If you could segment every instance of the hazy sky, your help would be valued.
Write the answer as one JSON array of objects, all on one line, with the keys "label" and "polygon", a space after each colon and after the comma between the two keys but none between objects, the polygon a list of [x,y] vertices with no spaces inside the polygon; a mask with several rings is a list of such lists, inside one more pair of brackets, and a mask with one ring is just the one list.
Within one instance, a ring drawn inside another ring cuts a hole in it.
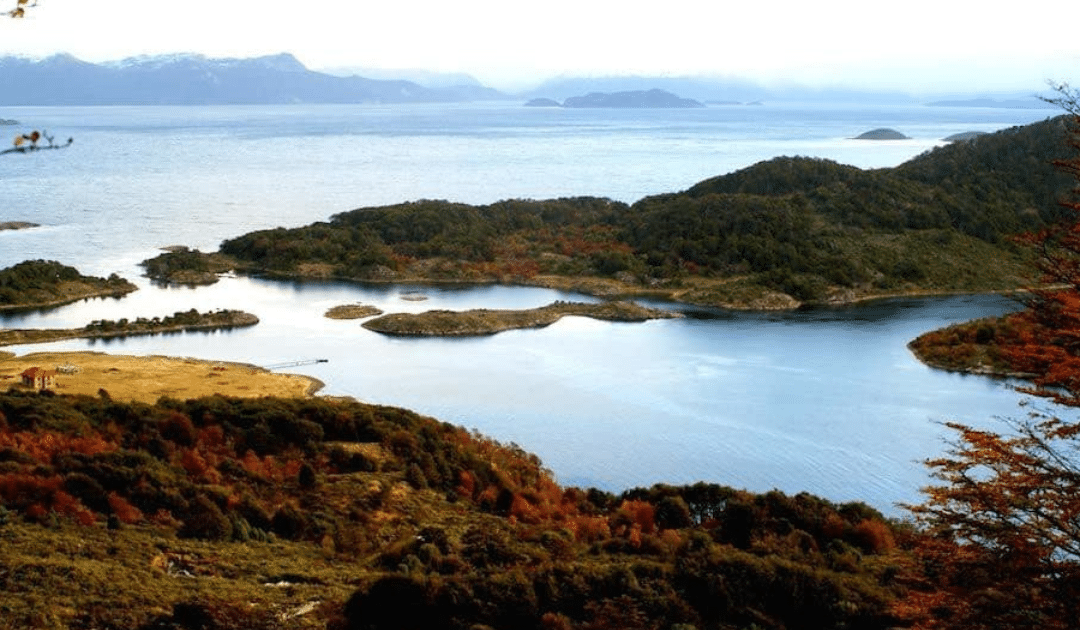
[{"label": "hazy sky", "polygon": [[[1003,3],[963,0],[909,0],[885,3],[872,0],[667,0],[660,2],[629,2],[625,0],[545,0],[537,3],[506,0],[345,0],[317,2],[273,0],[219,0],[208,2],[169,0],[39,0],[23,20],[0,20],[0,53],[38,57],[65,51],[87,61],[105,61],[143,54],[197,52],[213,57],[244,57],[290,51],[311,69],[341,66],[408,68],[467,72],[494,87],[513,88],[556,75],[652,74],[733,76],[807,84],[897,88],[920,92],[1042,89],[1047,79],[1080,81],[1080,38],[1068,30],[1080,17],[1078,0],[1032,0]],[[11,9],[16,0],[0,0],[0,8]]]}]

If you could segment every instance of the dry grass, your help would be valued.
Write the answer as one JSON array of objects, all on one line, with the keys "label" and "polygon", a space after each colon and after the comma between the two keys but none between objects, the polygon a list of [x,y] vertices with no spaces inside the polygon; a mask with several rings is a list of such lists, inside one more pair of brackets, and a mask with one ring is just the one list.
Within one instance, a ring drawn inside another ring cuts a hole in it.
[{"label": "dry grass", "polygon": [[46,352],[15,356],[0,352],[0,388],[19,385],[21,372],[34,366],[49,369],[67,365],[77,367],[77,372],[70,374],[58,373],[53,389],[56,393],[97,395],[102,388],[115,400],[153,403],[163,396],[186,399],[216,394],[241,397],[304,397],[313,393],[323,385],[315,379],[300,375],[275,373],[250,365],[158,356],[137,356],[113,355],[96,352]]}]

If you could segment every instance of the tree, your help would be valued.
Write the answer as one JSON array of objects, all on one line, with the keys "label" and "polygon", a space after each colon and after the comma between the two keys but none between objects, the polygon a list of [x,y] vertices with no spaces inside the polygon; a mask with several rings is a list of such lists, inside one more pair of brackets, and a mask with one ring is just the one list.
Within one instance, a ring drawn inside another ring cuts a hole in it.
[{"label": "tree", "polygon": [[[926,489],[927,501],[911,509],[930,535],[916,549],[928,582],[905,602],[906,611],[920,628],[1080,628],[1080,611],[1074,605],[1080,593],[1080,420],[1061,418],[1080,406],[1080,194],[1062,203],[1078,215],[1073,220],[1020,238],[1035,249],[1042,284],[1032,291],[1020,319],[1019,340],[1005,349],[1012,366],[1035,375],[1023,392],[1052,401],[1057,406],[1032,410],[1026,418],[1006,420],[1006,432],[1000,433],[949,422],[956,435],[945,457],[926,462],[940,484]],[[1074,116],[1071,143],[1077,154],[1056,164],[1075,179],[1080,193],[1080,93],[1060,84],[1055,102]]]},{"label": "tree", "polygon": [[[0,151],[0,155],[15,153],[26,153],[44,149],[58,149],[70,146],[73,142],[73,138],[69,138],[65,144],[57,144],[53,136],[46,131],[34,130],[30,132],[16,135],[13,146],[7,149]],[[25,14],[25,9],[38,6],[36,0],[32,3],[28,0],[16,0],[15,8],[8,10],[7,15],[12,18],[22,18]],[[37,143],[43,138],[48,144],[42,146]]]},{"label": "tree", "polygon": [[16,4],[15,8],[8,11],[8,15],[13,18],[20,18],[24,17],[26,8],[38,6],[36,0],[32,3],[28,0],[16,0]]}]

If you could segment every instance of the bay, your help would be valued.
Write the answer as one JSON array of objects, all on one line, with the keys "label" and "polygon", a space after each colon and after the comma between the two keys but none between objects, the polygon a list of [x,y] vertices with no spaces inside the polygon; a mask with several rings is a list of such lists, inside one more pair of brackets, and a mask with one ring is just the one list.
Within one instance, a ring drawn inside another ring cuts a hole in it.
[{"label": "bay", "polygon": [[[464,340],[388,338],[363,330],[356,321],[325,320],[321,313],[337,303],[365,302],[393,312],[449,308],[525,308],[581,296],[525,287],[422,287],[426,301],[405,300],[416,287],[280,282],[234,277],[201,289],[155,287],[139,275],[138,261],[153,256],[161,246],[180,243],[214,251],[221,240],[255,229],[306,224],[352,208],[428,197],[483,204],[505,198],[595,195],[631,202],[645,195],[681,190],[703,179],[779,155],[813,155],[871,168],[897,165],[960,131],[990,131],[1051,116],[1052,110],[795,105],[669,110],[539,110],[507,104],[402,107],[2,108],[0,114],[77,138],[71,149],[0,159],[0,221],[31,220],[44,227],[0,234],[0,267],[31,258],[56,259],[93,274],[117,273],[137,280],[140,290],[122,299],[90,300],[53,310],[0,316],[3,327],[71,327],[97,319],[151,317],[189,309],[239,308],[259,315],[261,324],[246,330],[18,347],[20,353],[46,349],[90,349],[129,354],[164,354],[272,365],[325,357],[328,363],[287,368],[325,381],[324,393],[407,407],[520,445],[538,454],[563,483],[619,490],[636,485],[709,481],[757,490],[809,491],[834,500],[863,500],[894,515],[928,480],[920,461],[941,453],[943,432],[937,421],[955,419],[979,424],[1022,411],[1008,383],[929,370],[914,360],[905,344],[920,333],[949,323],[1012,310],[1014,301],[992,296],[889,300],[842,308],[775,314],[713,311],[684,319],[620,325],[570,317],[548,328]],[[850,140],[859,133],[881,125],[896,128],[914,139],[887,143]]]}]

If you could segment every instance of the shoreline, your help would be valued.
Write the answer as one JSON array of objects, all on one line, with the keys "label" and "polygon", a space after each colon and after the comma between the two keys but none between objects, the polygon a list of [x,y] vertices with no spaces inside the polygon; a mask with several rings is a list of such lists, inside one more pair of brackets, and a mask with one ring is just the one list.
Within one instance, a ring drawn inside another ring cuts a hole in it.
[{"label": "shoreline", "polygon": [[19,374],[33,366],[47,369],[64,368],[56,377],[56,383],[50,390],[60,394],[99,396],[103,390],[111,399],[152,403],[163,397],[186,399],[210,396],[310,398],[326,385],[320,380],[306,375],[273,372],[253,364],[159,355],[117,355],[94,351],[35,352],[22,355],[0,350],[0,387],[34,390],[19,383]]},{"label": "shoreline", "polygon": [[643,307],[629,302],[607,302],[596,304],[573,302],[556,302],[546,306],[530,309],[473,309],[461,311],[435,310],[418,313],[397,313],[374,318],[362,324],[365,329],[392,336],[413,337],[456,337],[493,335],[504,331],[546,327],[567,316],[581,316],[611,322],[642,322],[653,319],[669,319],[682,317],[680,313]]},{"label": "shoreline", "polygon": [[236,273],[273,280],[332,282],[344,282],[385,286],[493,285],[544,288],[612,300],[653,299],[689,306],[700,306],[741,311],[794,311],[803,308],[847,306],[871,301],[898,298],[941,297],[971,295],[1018,295],[1028,292],[1028,288],[944,289],[917,289],[876,293],[857,293],[853,290],[844,290],[824,299],[801,301],[787,294],[774,291],[766,291],[752,299],[734,300],[685,299],[689,294],[706,292],[738,284],[744,277],[713,279],[691,277],[682,280],[681,287],[647,286],[636,283],[632,284],[613,278],[594,276],[574,276],[540,275],[529,278],[502,279],[493,277],[473,278],[442,278],[415,276],[388,278],[364,278],[343,276],[237,269]]},{"label": "shoreline", "polygon": [[14,304],[0,305],[0,313],[7,312],[15,312],[48,309],[88,299],[113,297],[118,298],[138,290],[137,286],[127,281],[128,286],[107,290],[93,291],[51,301],[28,304]]},{"label": "shoreline", "polygon": [[138,323],[132,324],[133,328],[125,328],[117,330],[101,330],[88,327],[67,329],[0,329],[0,346],[24,345],[78,339],[106,339],[174,333],[178,332],[222,330],[256,325],[259,321],[256,316],[246,313],[234,313],[228,322],[212,322],[189,324],[159,325],[148,324],[140,328]]}]

